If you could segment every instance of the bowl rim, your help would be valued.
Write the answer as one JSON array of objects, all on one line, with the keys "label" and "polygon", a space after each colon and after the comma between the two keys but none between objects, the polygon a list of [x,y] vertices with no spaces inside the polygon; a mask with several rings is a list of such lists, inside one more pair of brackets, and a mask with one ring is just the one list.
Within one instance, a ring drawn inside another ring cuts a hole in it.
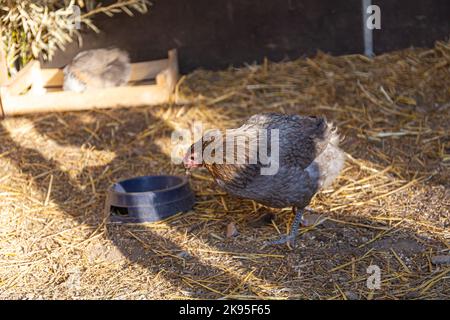
[{"label": "bowl rim", "polygon": [[[130,178],[120,180],[112,184],[112,185],[109,190],[110,193],[112,193],[124,195],[140,195],[148,193],[160,193],[172,191],[172,190],[177,189],[187,184],[188,182],[188,177],[184,176],[172,175],[149,175],[147,176],[138,176]],[[167,177],[177,178],[181,180],[181,182],[169,188],[163,189],[154,190],[138,192],[126,192],[118,191],[114,190],[114,187],[118,184],[128,181],[137,179],[146,178],[155,178],[157,177],[159,178],[164,177],[162,178]]]}]

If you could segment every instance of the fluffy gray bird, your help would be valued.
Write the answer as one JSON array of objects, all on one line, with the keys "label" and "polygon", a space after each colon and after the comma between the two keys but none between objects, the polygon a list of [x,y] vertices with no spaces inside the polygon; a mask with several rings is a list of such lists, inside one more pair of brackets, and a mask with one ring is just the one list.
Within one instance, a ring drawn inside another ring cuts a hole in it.
[{"label": "fluffy gray bird", "polygon": [[[321,189],[330,185],[344,167],[345,155],[338,145],[340,140],[335,128],[322,117],[279,114],[275,113],[253,115],[240,128],[232,130],[232,136],[255,137],[248,134],[256,129],[263,129],[267,130],[278,129],[279,135],[278,144],[279,148],[278,171],[272,175],[261,175],[261,169],[268,166],[266,162],[262,162],[260,157],[255,161],[242,164],[226,163],[226,138],[224,134],[222,143],[224,161],[208,162],[204,160],[204,152],[214,140],[203,138],[192,145],[184,157],[184,166],[188,169],[201,166],[206,167],[220,187],[232,195],[242,198],[247,198],[270,207],[281,208],[292,206],[295,217],[289,234],[268,244],[294,243],[302,218],[303,210],[310,202],[313,196]],[[250,144],[243,139],[235,139],[236,147],[231,151],[234,159],[241,157],[237,154],[240,147],[248,151]],[[259,144],[262,139],[258,136],[247,140],[256,139]],[[272,156],[274,146],[270,147],[269,151]],[[245,159],[249,160],[248,152],[245,152]],[[267,139],[269,146],[271,140]]]},{"label": "fluffy gray bird", "polygon": [[80,52],[73,60],[73,61],[64,68],[64,80],[63,89],[66,91],[82,92],[92,88],[103,88],[121,86],[126,84],[130,79],[131,66],[127,52],[116,48],[111,48],[107,49],[97,49]]}]

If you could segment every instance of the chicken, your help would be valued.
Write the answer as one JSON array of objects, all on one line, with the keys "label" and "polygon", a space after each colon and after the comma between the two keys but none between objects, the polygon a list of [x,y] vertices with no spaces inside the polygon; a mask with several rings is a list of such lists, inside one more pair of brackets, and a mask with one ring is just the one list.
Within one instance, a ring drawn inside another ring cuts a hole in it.
[{"label": "chicken", "polygon": [[[301,222],[304,209],[319,190],[330,185],[344,167],[345,155],[338,145],[340,140],[335,128],[323,117],[291,115],[272,113],[252,115],[239,129],[234,129],[221,136],[222,140],[217,138],[212,139],[204,136],[190,147],[183,160],[186,169],[203,166],[208,170],[218,185],[231,195],[243,198],[251,199],[268,207],[281,208],[292,206],[295,216],[289,234],[267,244],[294,243]],[[264,144],[266,140],[270,161],[270,166],[274,165],[277,171],[263,175],[262,170],[268,168],[269,163],[259,152],[256,159],[251,157],[251,143],[255,141],[260,149]],[[227,151],[226,139],[231,136],[236,143],[233,149],[229,148],[231,156],[226,159]],[[255,135],[254,132],[261,129],[271,133],[265,140],[263,135]],[[217,139],[216,148],[209,158],[206,152]],[[274,129],[278,129],[278,139],[271,140],[274,134]],[[244,151],[239,155],[239,148]],[[243,136],[247,139],[237,139]],[[234,159],[234,164],[228,161]]]},{"label": "chicken", "polygon": [[107,49],[98,49],[83,51],[76,56],[71,63],[64,68],[64,80],[63,89],[66,91],[82,92],[92,88],[103,88],[120,86],[124,85],[129,81],[131,69],[128,53],[116,48],[111,48]]}]

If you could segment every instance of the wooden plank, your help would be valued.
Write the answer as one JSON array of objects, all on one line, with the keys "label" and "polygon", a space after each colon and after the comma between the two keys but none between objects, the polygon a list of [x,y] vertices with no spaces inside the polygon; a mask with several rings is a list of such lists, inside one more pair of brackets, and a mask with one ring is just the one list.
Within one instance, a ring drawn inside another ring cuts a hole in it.
[{"label": "wooden plank", "polygon": [[174,49],[169,51],[168,56],[169,56],[167,68],[161,71],[156,77],[156,81],[157,85],[161,87],[165,87],[170,93],[174,92],[178,79],[179,74],[178,73],[178,64],[177,53],[176,49]]},{"label": "wooden plank", "polygon": [[41,73],[43,81],[45,87],[62,87],[63,85],[64,76],[63,71],[62,69],[54,68],[49,68],[47,69],[41,69]]},{"label": "wooden plank", "polygon": [[139,81],[146,80],[155,79],[158,73],[167,68],[168,64],[168,59],[162,59],[160,60],[150,61],[146,62],[132,63],[131,70],[130,81]]},{"label": "wooden plank", "polygon": [[[160,59],[162,60],[149,61],[145,62],[133,63],[131,65],[131,69],[130,82],[138,81],[142,81],[146,80],[155,79],[158,73],[167,68],[168,63],[168,59]],[[41,71],[44,84],[45,87],[63,87],[64,75],[62,69],[54,68],[49,68],[47,69],[42,69]]]},{"label": "wooden plank", "polygon": [[169,90],[173,93],[175,89],[176,85],[178,81],[179,75],[178,58],[176,49],[173,49],[168,52],[168,66],[167,85]]},{"label": "wooden plank", "polygon": [[56,112],[86,110],[96,108],[109,108],[132,107],[168,103],[171,92],[166,89],[156,85],[145,85],[143,86],[129,86],[101,89],[79,93],[67,91],[49,92],[44,95],[31,94],[19,95],[12,95],[2,92],[2,99],[3,109],[5,116],[10,116],[33,113],[48,112]]},{"label": "wooden plank", "polygon": [[39,78],[41,74],[40,69],[40,62],[35,60],[30,62],[23,68],[12,78],[6,83],[5,87],[7,88],[7,92],[12,95],[17,95],[23,92],[27,89],[32,86],[33,83],[39,84],[41,82]]}]

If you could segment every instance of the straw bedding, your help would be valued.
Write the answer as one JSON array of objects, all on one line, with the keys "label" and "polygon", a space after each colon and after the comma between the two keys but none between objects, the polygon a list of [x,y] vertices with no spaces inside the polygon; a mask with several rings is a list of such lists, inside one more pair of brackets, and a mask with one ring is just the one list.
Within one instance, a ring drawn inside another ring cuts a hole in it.
[{"label": "straw bedding", "polygon": [[[0,298],[118,299],[231,298],[300,299],[450,299],[450,264],[434,264],[435,256],[449,256],[450,169],[450,44],[440,41],[433,49],[409,49],[382,55],[371,60],[359,55],[334,57],[320,52],[313,58],[277,63],[267,62],[216,72],[199,70],[181,79],[177,88],[177,98],[189,104],[31,116],[7,119],[0,122]],[[296,247],[262,247],[263,241],[288,231],[292,217],[289,210],[269,209],[250,201],[232,198],[217,188],[205,171],[197,171],[191,179],[198,200],[194,210],[159,223],[121,226],[108,224],[103,208],[105,190],[118,179],[147,174],[184,174],[183,167],[170,163],[172,130],[192,127],[195,121],[202,121],[206,128],[236,126],[248,116],[263,111],[326,115],[345,137],[342,146],[348,156],[344,171],[334,184],[314,198],[307,216],[309,223],[301,232]],[[366,284],[369,265],[378,265],[381,271],[381,289],[369,289]],[[237,236],[228,239],[225,232],[231,222],[237,230]]]}]

